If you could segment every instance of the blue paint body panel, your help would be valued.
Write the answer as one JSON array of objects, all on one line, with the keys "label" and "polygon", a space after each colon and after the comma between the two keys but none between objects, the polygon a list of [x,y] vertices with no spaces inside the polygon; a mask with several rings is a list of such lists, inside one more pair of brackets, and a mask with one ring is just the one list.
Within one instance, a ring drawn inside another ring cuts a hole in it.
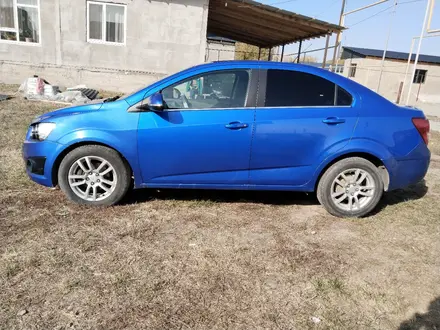
[{"label": "blue paint body panel", "polygon": [[[141,113],[139,123],[138,133],[139,145],[138,151],[143,181],[156,184],[163,183],[196,184],[247,184],[249,177],[249,163],[254,111],[246,109],[229,111],[222,110],[180,111],[172,111],[159,113],[149,112]],[[233,130],[225,129],[225,124],[238,120],[249,125],[247,129]]]},{"label": "blue paint body panel", "polygon": [[[310,66],[284,63],[252,61],[233,61],[205,64],[191,68],[168,77],[117,101],[70,107],[52,112],[35,119],[32,123],[45,122],[55,123],[56,127],[44,142],[32,140],[29,131],[23,146],[23,159],[37,156],[46,158],[43,175],[27,173],[33,181],[46,186],[56,185],[56,165],[66,152],[78,145],[95,143],[108,146],[118,151],[131,167],[135,180],[135,187],[177,188],[282,190],[313,191],[322,172],[331,162],[347,155],[365,153],[380,159],[387,169],[390,179],[389,190],[406,187],[423,179],[429,166],[430,152],[412,122],[412,117],[424,118],[423,112],[417,109],[400,107],[395,105],[368,89],[339,75]],[[252,107],[231,109],[175,110],[159,112],[134,112],[129,110],[153,94],[184,79],[206,72],[233,69],[266,70],[271,69],[300,71],[320,76],[335,83],[350,93],[353,98],[352,106],[278,108]],[[330,117],[342,118],[344,123],[329,125],[322,121]],[[247,125],[241,129],[229,129],[225,126],[235,121]]]}]

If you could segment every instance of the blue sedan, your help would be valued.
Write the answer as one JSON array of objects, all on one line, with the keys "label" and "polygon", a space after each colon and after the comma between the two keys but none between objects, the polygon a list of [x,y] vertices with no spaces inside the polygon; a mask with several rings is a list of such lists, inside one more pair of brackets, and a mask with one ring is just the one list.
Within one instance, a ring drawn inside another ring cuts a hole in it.
[{"label": "blue sedan", "polygon": [[307,65],[254,61],[232,61],[205,64],[188,69],[168,77],[130,95],[107,99],[100,103],[69,107],[42,115],[31,123],[23,147],[27,173],[32,180],[45,186],[59,186],[71,201],[91,205],[111,205],[120,201],[134,182],[134,188],[185,188],[208,189],[272,190],[316,192],[319,201],[331,214],[342,217],[363,217],[375,208],[384,192],[406,187],[423,179],[429,166],[430,154],[428,146],[429,123],[421,110],[395,105],[367,88],[339,75]]}]

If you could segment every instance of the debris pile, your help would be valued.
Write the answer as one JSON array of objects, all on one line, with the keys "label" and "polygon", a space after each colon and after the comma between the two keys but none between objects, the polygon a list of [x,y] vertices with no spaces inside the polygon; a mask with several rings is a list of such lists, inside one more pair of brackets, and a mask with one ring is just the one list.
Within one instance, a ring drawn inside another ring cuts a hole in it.
[{"label": "debris pile", "polygon": [[98,98],[99,91],[87,88],[85,85],[80,85],[66,89],[63,93],[58,86],[52,85],[44,79],[34,75],[34,77],[26,79],[21,85],[18,92],[25,98],[31,100],[45,100],[49,101],[70,103],[77,104],[84,104]]},{"label": "debris pile", "polygon": [[2,94],[0,94],[0,101],[4,101],[10,99],[11,97],[10,95]]}]

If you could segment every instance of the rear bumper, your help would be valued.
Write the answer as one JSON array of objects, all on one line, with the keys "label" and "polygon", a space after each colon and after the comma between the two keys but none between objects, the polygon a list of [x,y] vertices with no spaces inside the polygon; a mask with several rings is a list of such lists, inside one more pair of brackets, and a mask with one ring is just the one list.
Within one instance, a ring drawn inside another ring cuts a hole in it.
[{"label": "rear bumper", "polygon": [[390,172],[390,181],[389,190],[393,190],[406,187],[417,183],[421,181],[425,176],[429,167],[431,155],[429,150],[426,145],[422,142],[405,157],[401,159],[395,161]]},{"label": "rear bumper", "polygon": [[22,152],[27,174],[31,180],[39,184],[49,187],[53,187],[52,173],[52,169],[57,156],[60,154],[64,146],[55,142],[49,141],[30,141],[26,140],[23,145]]}]

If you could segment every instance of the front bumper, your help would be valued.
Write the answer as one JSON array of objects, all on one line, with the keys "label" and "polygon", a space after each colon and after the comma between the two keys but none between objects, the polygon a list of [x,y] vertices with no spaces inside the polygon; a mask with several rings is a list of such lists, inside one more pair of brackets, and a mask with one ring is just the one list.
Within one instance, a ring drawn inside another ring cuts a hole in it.
[{"label": "front bumper", "polygon": [[52,178],[52,169],[58,155],[60,154],[64,147],[62,144],[50,141],[34,141],[26,140],[23,145],[22,152],[27,174],[31,180],[39,184],[49,187],[53,187],[54,185]]}]

